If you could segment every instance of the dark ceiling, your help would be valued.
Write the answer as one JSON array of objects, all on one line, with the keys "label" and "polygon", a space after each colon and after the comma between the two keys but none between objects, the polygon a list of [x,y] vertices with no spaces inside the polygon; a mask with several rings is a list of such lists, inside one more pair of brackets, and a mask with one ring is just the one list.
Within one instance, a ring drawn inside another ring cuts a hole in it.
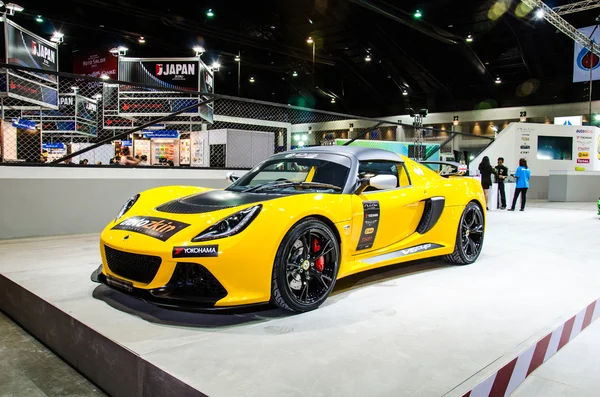
[{"label": "dark ceiling", "polygon": [[[524,16],[519,1],[503,0],[494,1],[440,0],[424,1],[402,0],[268,0],[250,1],[228,0],[215,1],[63,0],[59,2],[18,0],[25,10],[12,19],[46,38],[56,29],[65,33],[65,41],[60,50],[61,70],[69,72],[71,55],[95,49],[124,45],[129,48],[128,56],[193,56],[192,46],[200,44],[208,51],[202,56],[207,64],[217,59],[222,66],[216,77],[216,93],[237,95],[237,64],[234,60],[235,54],[241,53],[241,96],[345,112],[380,116],[405,113],[406,107],[428,107],[431,112],[581,101],[588,99],[587,84],[572,84],[573,42],[546,22],[535,19],[532,11]],[[592,26],[600,8],[593,10],[566,15],[566,19],[576,27]],[[313,76],[312,46],[305,41],[310,35],[316,42],[315,72]],[[556,1],[546,3],[551,7],[573,2],[573,0]],[[32,20],[39,13],[46,20],[40,24]],[[417,20],[412,16],[418,8],[424,16]],[[209,7],[215,13],[213,19],[205,16]],[[145,37],[146,44],[138,44],[139,35]],[[474,39],[470,44],[464,40],[470,33]],[[494,84],[497,77],[501,78],[502,84]],[[372,60],[368,62],[364,59],[369,53]]]}]

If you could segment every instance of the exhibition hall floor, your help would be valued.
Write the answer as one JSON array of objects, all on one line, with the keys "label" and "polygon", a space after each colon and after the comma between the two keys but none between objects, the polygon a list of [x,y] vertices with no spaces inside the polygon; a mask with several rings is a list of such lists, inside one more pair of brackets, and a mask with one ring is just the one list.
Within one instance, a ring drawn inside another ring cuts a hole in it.
[{"label": "exhibition hall floor", "polygon": [[595,203],[533,203],[523,212],[490,211],[483,253],[474,265],[454,268],[439,260],[400,265],[340,280],[333,295],[319,310],[295,316],[276,309],[228,314],[184,313],[157,308],[90,282],[89,275],[100,263],[97,234],[0,241],[0,308],[112,396],[206,395],[211,396],[462,396],[527,348],[600,297],[600,248],[597,231],[600,224]]}]

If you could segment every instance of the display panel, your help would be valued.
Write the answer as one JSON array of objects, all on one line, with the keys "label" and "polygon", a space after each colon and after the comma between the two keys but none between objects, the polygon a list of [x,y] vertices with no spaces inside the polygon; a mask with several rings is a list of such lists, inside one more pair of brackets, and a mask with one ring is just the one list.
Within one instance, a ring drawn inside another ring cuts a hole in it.
[{"label": "display panel", "polygon": [[[10,20],[5,19],[6,51],[6,55],[7,63],[22,66],[49,71],[58,72],[58,58],[57,45],[34,34],[24,29]],[[35,75],[53,83],[57,82],[57,77],[54,75],[40,73]]]},{"label": "display panel", "polygon": [[539,135],[537,142],[537,159],[542,160],[572,160],[573,146],[573,137],[547,136],[543,136]]}]

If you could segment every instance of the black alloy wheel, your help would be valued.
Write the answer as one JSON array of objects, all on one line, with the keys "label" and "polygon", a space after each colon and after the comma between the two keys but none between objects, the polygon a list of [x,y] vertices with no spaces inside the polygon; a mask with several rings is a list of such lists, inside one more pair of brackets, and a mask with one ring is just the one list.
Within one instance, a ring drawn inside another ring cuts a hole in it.
[{"label": "black alloy wheel", "polygon": [[296,225],[287,233],[280,246],[274,263],[272,289],[272,301],[278,306],[284,309],[297,312],[304,312],[316,309],[324,302],[334,287],[338,272],[340,252],[339,242],[329,227],[319,220],[312,218],[307,218]]},{"label": "black alloy wheel", "polygon": [[480,206],[474,202],[470,202],[464,210],[460,220],[454,252],[445,258],[450,262],[459,265],[465,265],[470,264],[476,261],[480,254],[482,249],[484,238],[484,232],[485,224],[483,212]]}]

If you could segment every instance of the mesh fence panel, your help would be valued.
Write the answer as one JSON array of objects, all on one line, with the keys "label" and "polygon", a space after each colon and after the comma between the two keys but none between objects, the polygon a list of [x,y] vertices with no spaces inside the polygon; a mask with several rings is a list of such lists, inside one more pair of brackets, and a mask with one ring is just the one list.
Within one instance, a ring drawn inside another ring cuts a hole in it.
[{"label": "mesh fence panel", "polygon": [[[460,152],[477,153],[489,144],[491,139],[428,128],[420,128],[387,120],[380,120],[239,98],[165,89],[59,73],[50,80],[23,68],[4,65],[0,70],[0,108],[2,119],[0,134],[0,164],[20,163],[47,165],[53,163],[79,165],[108,165],[234,168],[250,168],[275,153],[300,147],[324,145],[341,145],[354,138],[353,145],[387,149],[418,159],[439,159],[440,155],[453,158]],[[211,102],[197,106],[210,98]]]}]

